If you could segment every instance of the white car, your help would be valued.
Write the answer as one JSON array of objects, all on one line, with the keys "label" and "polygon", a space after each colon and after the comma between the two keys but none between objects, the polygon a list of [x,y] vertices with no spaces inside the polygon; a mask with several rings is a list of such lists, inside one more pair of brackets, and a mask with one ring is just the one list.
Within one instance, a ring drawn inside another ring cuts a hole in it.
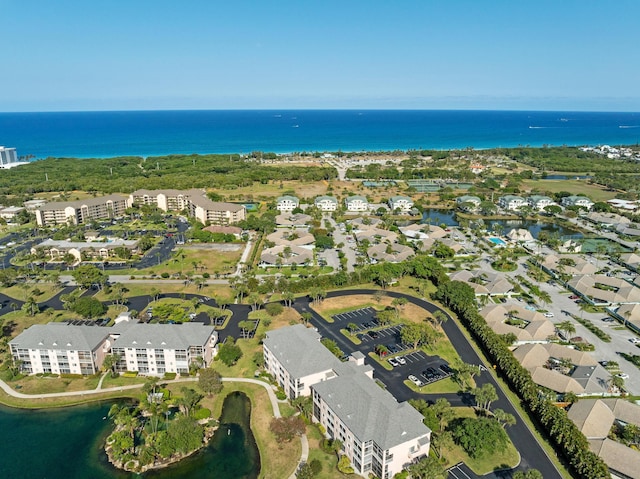
[{"label": "white car", "polygon": [[634,344],[640,344],[640,338],[633,337],[635,338],[630,338],[629,341]]},{"label": "white car", "polygon": [[397,367],[399,364],[395,358],[389,358],[388,361],[393,367]]},{"label": "white car", "polygon": [[409,381],[413,382],[416,386],[420,387],[424,385],[423,384],[417,377],[413,375],[409,375],[408,378]]},{"label": "white car", "polygon": [[629,378],[629,375],[625,373],[619,373],[617,374],[616,375],[616,376],[622,379],[626,379],[625,380]]},{"label": "white car", "polygon": [[550,312],[546,312],[548,313],[544,313],[544,317],[548,318],[552,318],[554,317],[554,313]]},{"label": "white car", "polygon": [[405,365],[406,363],[406,361],[404,357],[400,356],[401,357],[396,357],[396,361],[401,365]]}]

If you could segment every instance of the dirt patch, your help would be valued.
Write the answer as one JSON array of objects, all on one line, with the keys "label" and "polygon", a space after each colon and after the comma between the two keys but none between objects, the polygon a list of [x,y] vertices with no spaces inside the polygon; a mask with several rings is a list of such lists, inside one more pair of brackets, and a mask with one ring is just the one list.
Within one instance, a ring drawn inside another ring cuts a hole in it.
[{"label": "dirt patch", "polygon": [[205,250],[228,251],[236,251],[244,249],[245,245],[236,243],[212,243],[210,244],[194,244],[182,247],[182,249],[187,250]]},{"label": "dirt patch", "polygon": [[[321,304],[313,307],[320,313],[325,313],[335,311],[353,310],[373,305],[376,309],[382,309],[386,307],[390,307],[394,298],[387,296],[382,296],[378,302],[373,295],[367,295],[357,294],[359,295],[343,296],[323,300]],[[425,309],[408,302],[401,310],[400,314],[401,319],[412,322],[420,322],[433,316]]]}]

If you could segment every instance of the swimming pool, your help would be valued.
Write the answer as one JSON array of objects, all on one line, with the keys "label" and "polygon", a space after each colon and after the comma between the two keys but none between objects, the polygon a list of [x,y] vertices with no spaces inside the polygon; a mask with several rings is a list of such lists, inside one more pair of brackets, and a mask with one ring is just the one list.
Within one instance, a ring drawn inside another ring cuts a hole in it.
[{"label": "swimming pool", "polygon": [[487,239],[498,246],[506,246],[506,242],[500,238],[496,237],[488,237]]}]

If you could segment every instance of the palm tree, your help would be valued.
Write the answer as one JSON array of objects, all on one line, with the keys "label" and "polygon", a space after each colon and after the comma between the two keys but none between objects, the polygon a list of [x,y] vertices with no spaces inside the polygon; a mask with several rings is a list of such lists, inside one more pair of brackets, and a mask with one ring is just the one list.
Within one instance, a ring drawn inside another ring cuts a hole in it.
[{"label": "palm tree", "polygon": [[565,332],[566,333],[565,338],[569,337],[576,332],[576,329],[574,325],[571,321],[567,320],[561,322],[556,325],[556,329],[561,332]]}]

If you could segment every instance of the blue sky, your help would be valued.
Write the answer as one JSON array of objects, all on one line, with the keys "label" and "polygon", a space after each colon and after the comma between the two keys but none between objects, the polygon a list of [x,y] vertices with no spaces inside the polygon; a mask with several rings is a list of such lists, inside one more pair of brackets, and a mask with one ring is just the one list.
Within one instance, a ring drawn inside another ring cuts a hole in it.
[{"label": "blue sky", "polygon": [[415,1],[341,0],[184,1],[144,0],[124,1],[0,0],[2,74],[0,78],[0,111],[33,111],[162,109],[341,108],[506,109],[640,111],[640,64],[638,60],[640,0],[547,0],[525,1],[503,0],[419,0]]}]

